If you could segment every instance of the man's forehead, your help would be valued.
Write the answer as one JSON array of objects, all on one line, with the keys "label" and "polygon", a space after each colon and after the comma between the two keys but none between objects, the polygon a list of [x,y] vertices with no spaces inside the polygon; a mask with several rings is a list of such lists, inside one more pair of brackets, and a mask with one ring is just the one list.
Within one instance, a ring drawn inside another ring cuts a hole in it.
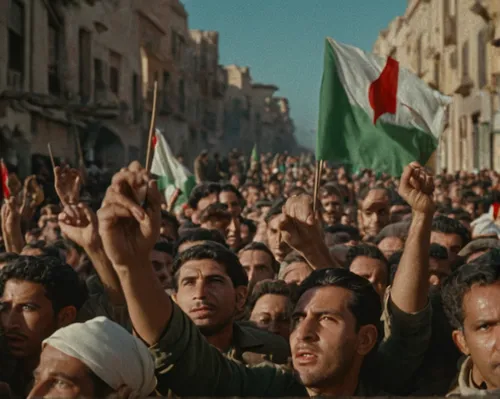
[{"label": "man's forehead", "polygon": [[382,205],[387,206],[389,203],[389,197],[387,191],[380,189],[374,189],[370,190],[363,202],[363,207],[367,208],[373,205]]},{"label": "man's forehead", "polygon": [[305,312],[310,311],[315,312],[328,310],[340,313],[349,312],[349,303],[352,298],[352,292],[342,287],[332,286],[321,286],[312,288],[303,293],[297,302],[295,309],[295,312]]},{"label": "man's forehead", "polygon": [[225,267],[217,262],[211,259],[202,259],[200,260],[191,260],[184,263],[180,269],[180,276],[186,276],[197,275],[202,274],[203,276],[214,275],[219,275],[228,276]]},{"label": "man's forehead", "polygon": [[45,297],[45,288],[41,284],[28,281],[21,280],[15,279],[11,279],[6,282],[2,298],[5,299],[9,298],[24,299],[32,298],[33,299],[38,298]]},{"label": "man's forehead", "polygon": [[243,252],[240,256],[241,260],[250,261],[255,261],[260,260],[260,261],[264,260],[268,261],[271,260],[270,255],[266,252],[262,250],[256,249],[252,249],[254,250],[248,250]]},{"label": "man's forehead", "polygon": [[500,299],[500,281],[494,282],[496,283],[486,285],[474,284],[464,296],[463,299],[464,319],[469,318],[472,320],[477,319],[484,319],[494,317],[500,317],[500,310],[498,307],[498,303]]}]

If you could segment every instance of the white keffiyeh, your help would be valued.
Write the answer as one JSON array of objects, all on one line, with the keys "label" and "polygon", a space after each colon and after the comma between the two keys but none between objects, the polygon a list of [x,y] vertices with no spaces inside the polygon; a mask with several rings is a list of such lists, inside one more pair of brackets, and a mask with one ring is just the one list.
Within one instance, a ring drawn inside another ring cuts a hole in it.
[{"label": "white keffiyeh", "polygon": [[117,391],[125,386],[132,391],[130,397],[146,397],[152,393],[156,386],[155,368],[152,356],[144,343],[132,335],[119,325],[104,317],[98,317],[83,323],[75,323],[60,329],[47,339],[43,341],[43,346],[49,345],[65,354],[81,361],[95,374],[113,389]]}]

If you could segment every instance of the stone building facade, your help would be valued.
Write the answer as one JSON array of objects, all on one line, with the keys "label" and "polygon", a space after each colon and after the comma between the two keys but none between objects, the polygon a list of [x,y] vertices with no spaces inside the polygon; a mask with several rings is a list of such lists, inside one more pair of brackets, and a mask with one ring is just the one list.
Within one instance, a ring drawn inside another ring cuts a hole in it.
[{"label": "stone building facade", "polygon": [[0,155],[22,175],[30,174],[32,167],[31,162],[34,156],[42,158],[48,156],[47,143],[51,143],[55,157],[66,159],[74,164],[78,160],[77,140],[80,140],[86,161],[94,161],[106,168],[115,169],[131,159],[137,158],[141,144],[140,59],[135,45],[138,41],[137,31],[133,22],[132,0],[125,0],[119,3],[83,1],[66,5],[59,1],[27,0],[0,1]]},{"label": "stone building facade", "polygon": [[260,152],[275,152],[288,151],[293,152],[297,150],[297,143],[294,136],[295,128],[290,115],[290,109],[288,99],[274,96],[279,89],[276,85],[269,84],[253,83],[249,67],[242,67],[235,65],[226,66],[227,78],[227,87],[225,97],[225,120],[224,139],[229,147],[239,147],[249,152],[256,144]]},{"label": "stone building facade", "polygon": [[37,167],[31,162],[39,158],[48,165],[47,143],[51,143],[55,158],[67,160],[74,165],[79,160],[78,141],[82,147],[84,159],[114,171],[134,159],[144,160],[150,118],[152,114],[154,81],[158,83],[158,94],[156,126],[167,139],[174,152],[184,157],[189,166],[201,149],[223,153],[235,147],[250,151],[256,142],[264,151],[272,151],[294,143],[293,128],[286,99],[273,98],[274,86],[253,84],[249,68],[232,65],[226,67],[219,65],[219,33],[212,31],[188,30],[188,13],[180,0],[145,1],[141,0],[1,0],[0,5],[0,156],[23,177]]},{"label": "stone building facade", "polygon": [[449,109],[445,128],[436,157],[435,167],[453,172],[459,170],[476,170],[486,168],[500,169],[500,0],[409,0],[406,12],[403,16],[395,18],[386,29],[381,32],[374,45],[374,52],[383,56],[391,56],[396,59],[404,66],[419,76],[432,87],[452,97],[453,101]]}]

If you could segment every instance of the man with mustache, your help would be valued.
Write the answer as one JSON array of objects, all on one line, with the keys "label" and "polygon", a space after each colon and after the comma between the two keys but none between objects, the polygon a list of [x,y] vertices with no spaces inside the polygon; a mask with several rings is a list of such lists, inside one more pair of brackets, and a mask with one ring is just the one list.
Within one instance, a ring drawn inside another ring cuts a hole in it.
[{"label": "man with mustache", "polygon": [[[384,303],[386,334],[377,352],[378,324],[382,313],[379,298],[369,281],[346,270],[328,269],[332,263],[325,252],[323,264],[318,257],[313,267],[326,269],[313,272],[304,282],[294,314],[293,330],[290,339],[293,361],[299,380],[294,374],[272,366],[248,368],[226,358],[202,337],[197,327],[164,292],[149,267],[144,267],[144,261],[154,245],[159,229],[158,217],[161,199],[155,183],[137,162],[116,174],[99,214],[99,229],[105,250],[117,274],[124,293],[135,332],[148,344],[155,358],[160,392],[170,389],[179,396],[270,396],[367,395],[379,392],[377,385],[397,391],[397,384],[404,385],[421,362],[429,341],[431,313],[428,304],[428,256],[432,216],[434,211],[432,178],[417,164],[410,164],[403,175],[400,191],[415,212],[403,258],[390,293]],[[311,199],[306,197],[290,198],[284,208],[283,219],[279,224],[283,238],[292,247],[305,240],[311,252],[326,247],[321,241],[321,228],[316,222]],[[190,275],[185,284],[202,283],[207,272],[202,270],[202,263],[193,256],[190,260]],[[147,186],[148,204],[144,210],[129,193]],[[211,315],[210,305],[191,308],[200,317]],[[381,362],[381,367],[372,367],[371,354]],[[212,284],[222,284],[222,277],[210,278]],[[204,261],[215,271],[217,262],[208,262]],[[179,288],[184,284],[179,274]],[[239,302],[237,295],[230,301]],[[297,234],[306,231],[307,235]]]},{"label": "man with mustache", "polygon": [[18,259],[6,265],[0,272],[0,322],[5,335],[9,352],[18,361],[11,386],[14,392],[24,397],[26,394],[25,390],[32,378],[33,370],[37,367],[40,357],[42,341],[47,338],[58,329],[74,322],[87,297],[84,285],[80,282],[77,274],[70,266],[63,263],[58,258],[20,256]]},{"label": "man with mustache", "polygon": [[181,253],[175,261],[173,268],[175,292],[173,298],[179,306],[190,318],[207,340],[211,344],[231,358],[247,364],[253,364],[268,360],[278,363],[286,363],[289,355],[289,349],[286,341],[275,335],[247,325],[242,325],[235,322],[236,316],[241,313],[245,306],[247,295],[248,278],[236,255],[228,249],[217,243],[208,241],[192,247]]}]

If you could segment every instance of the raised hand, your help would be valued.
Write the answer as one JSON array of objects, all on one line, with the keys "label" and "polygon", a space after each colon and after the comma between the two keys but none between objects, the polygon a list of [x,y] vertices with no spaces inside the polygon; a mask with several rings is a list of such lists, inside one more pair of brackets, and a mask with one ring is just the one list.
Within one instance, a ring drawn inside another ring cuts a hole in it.
[{"label": "raised hand", "polygon": [[24,188],[20,213],[22,217],[25,221],[29,221],[33,216],[35,212],[37,207],[43,203],[44,199],[44,194],[43,190],[37,182],[35,175],[31,175],[25,179],[24,184]]},{"label": "raised hand", "polygon": [[[161,220],[161,196],[156,184],[149,176],[147,172],[138,162],[134,161],[128,168],[124,168],[113,177],[111,186],[107,190],[101,209],[98,211],[99,231],[106,254],[115,267],[142,264],[149,265],[149,256],[159,236]],[[143,198],[146,200],[145,209],[140,206]]]},{"label": "raised hand", "polygon": [[81,178],[78,170],[66,166],[62,167],[54,167],[55,185],[55,189],[58,196],[64,206],[77,204],[79,200],[80,194],[81,182]]},{"label": "raised hand", "polygon": [[6,199],[1,209],[2,229],[2,233],[4,240],[7,245],[7,251],[10,252],[20,253],[24,245],[24,241],[21,229],[21,219],[15,197],[13,197]]},{"label": "raised hand", "polygon": [[80,202],[78,205],[67,205],[58,216],[59,221],[59,225],[63,234],[72,241],[87,250],[95,250],[102,245],[98,229],[98,223],[96,214],[86,205]]},{"label": "raised hand", "polygon": [[319,241],[323,241],[320,225],[316,219],[313,209],[313,201],[312,197],[306,194],[301,195],[289,198],[283,208],[283,213],[279,216],[281,219],[280,223],[281,239],[291,247],[297,251],[302,253],[307,252],[307,248],[312,247]]},{"label": "raised hand", "polygon": [[399,189],[398,191],[400,196],[411,206],[413,211],[428,214],[433,214],[435,211],[435,203],[433,198],[434,188],[434,181],[433,176],[429,173],[417,162],[411,162],[405,169],[401,178]]}]

